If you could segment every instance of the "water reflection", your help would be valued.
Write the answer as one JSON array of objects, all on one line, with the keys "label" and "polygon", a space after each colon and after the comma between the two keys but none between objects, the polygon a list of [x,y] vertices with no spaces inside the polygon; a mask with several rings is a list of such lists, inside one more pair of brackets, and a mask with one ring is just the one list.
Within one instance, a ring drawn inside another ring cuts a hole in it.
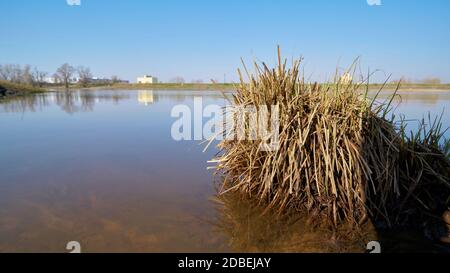
[{"label": "water reflection", "polygon": [[[74,113],[79,111],[78,105],[76,105],[76,100],[79,101],[81,96],[80,95],[73,92],[57,92],[55,96],[54,97],[57,105],[59,105],[63,111],[70,114],[70,113]],[[89,99],[81,101],[84,103],[88,102],[88,105],[82,107],[82,109],[89,109],[89,105],[92,105],[92,103],[89,103]]]},{"label": "water reflection", "polygon": [[207,161],[215,155],[213,149],[202,154],[203,146],[194,141],[175,142],[170,136],[172,120],[170,113],[177,100],[182,99],[183,103],[192,104],[195,95],[205,95],[205,102],[219,104],[221,96],[198,92],[189,92],[182,94],[175,92],[153,92],[153,103],[147,107],[139,104],[139,91],[74,91],[70,93],[52,93],[13,100],[0,105],[0,128],[2,132],[0,144],[0,252],[12,252],[41,251],[64,252],[68,241],[79,241],[86,252],[205,252],[228,251],[220,236],[214,235],[212,226],[204,221],[214,216],[214,208],[207,202],[212,192],[212,173],[207,170]]},{"label": "water reflection", "polygon": [[18,98],[11,99],[4,101],[0,104],[0,109],[4,112],[23,112],[27,111],[31,112],[42,111],[44,108],[49,106],[51,102],[49,100],[47,95],[36,95],[34,96],[26,96]]},{"label": "water reflection", "polygon": [[129,99],[129,95],[122,93],[114,94],[116,93],[109,93],[78,91],[69,91],[67,92],[50,92],[45,94],[41,94],[33,96],[26,96],[8,99],[0,105],[0,109],[4,112],[30,112],[43,111],[45,107],[49,107],[53,104],[59,105],[60,109],[69,114],[80,112],[89,112],[93,111],[96,104],[107,101],[111,101],[117,105],[122,100]]},{"label": "water reflection", "polygon": [[27,96],[12,98],[2,102],[0,105],[0,112],[30,112],[43,111],[45,107],[49,107],[55,104],[59,106],[61,110],[69,114],[81,112],[90,112],[94,111],[95,105],[99,103],[108,102],[118,105],[120,101],[134,99],[140,104],[145,106],[149,106],[160,101],[166,101],[182,103],[195,96],[207,96],[214,99],[220,99],[224,97],[221,93],[213,91],[163,91],[143,90],[135,92],[133,91],[123,91],[117,90],[111,91],[105,90],[93,91],[75,90],[66,92],[52,92],[31,96]]},{"label": "water reflection", "polygon": [[[416,91],[403,91],[398,93],[394,101],[396,103],[400,103],[404,104],[415,103],[419,102],[424,105],[431,106],[439,104],[446,101],[450,101],[450,92],[442,91],[434,91],[431,90],[427,91],[422,91],[424,92]],[[386,99],[395,91],[391,90],[387,90],[387,91],[380,93],[378,97],[380,99]],[[374,96],[377,92],[373,91],[368,94]]]},{"label": "water reflection", "polygon": [[153,92],[153,90],[141,90],[143,91],[138,91],[138,99],[139,103],[144,105],[147,106],[156,102],[155,100],[155,96]]},{"label": "water reflection", "polygon": [[280,252],[311,253],[362,253],[367,251],[367,243],[371,241],[377,241],[381,243],[383,253],[409,253],[413,252],[450,253],[450,247],[425,238],[422,232],[413,230],[396,230],[392,231],[382,230],[377,230],[370,222],[366,222],[361,229],[353,227],[344,227],[336,231],[321,228],[310,223],[307,215],[301,215],[297,213],[281,216],[274,212],[268,211],[259,206],[257,200],[252,200],[234,192],[230,192],[224,195],[216,195],[212,200],[215,204],[217,212],[217,218],[213,223],[217,232],[225,238],[229,246],[233,251],[242,252],[252,252],[259,253],[263,252],[276,253]]},{"label": "water reflection", "polygon": [[[236,196],[217,197],[215,208],[209,200],[214,193],[212,173],[206,170],[208,161],[216,152],[213,148],[202,154],[203,147],[197,142],[176,142],[171,138],[170,131],[173,120],[170,115],[171,108],[178,103],[192,105],[195,96],[203,96],[205,104],[225,105],[221,92],[211,91],[159,91],[101,90],[89,91],[54,92],[12,99],[0,104],[0,251],[49,251],[64,252],[67,241],[80,241],[85,252],[170,252],[273,251],[317,252],[339,251],[364,252],[364,242],[356,240],[348,243],[338,237],[333,239],[326,232],[320,233],[307,229],[303,219],[293,217],[280,219],[268,214],[262,216],[259,208]],[[430,110],[440,112],[450,101],[450,94],[437,94],[438,99],[433,106],[415,99],[414,94],[404,101],[402,111],[407,117]],[[444,126],[450,126],[449,115],[445,115]]]},{"label": "water reflection", "polygon": [[357,230],[353,229],[345,232],[335,232],[318,227],[314,227],[307,221],[308,217],[296,214],[281,216],[274,212],[266,211],[258,205],[257,200],[251,200],[237,193],[231,192],[224,195],[216,195],[213,199],[216,205],[218,219],[214,223],[218,232],[225,236],[230,246],[234,251],[243,252],[285,252],[316,253],[365,252],[367,242],[374,240],[378,238],[373,228],[368,225],[364,230]]}]

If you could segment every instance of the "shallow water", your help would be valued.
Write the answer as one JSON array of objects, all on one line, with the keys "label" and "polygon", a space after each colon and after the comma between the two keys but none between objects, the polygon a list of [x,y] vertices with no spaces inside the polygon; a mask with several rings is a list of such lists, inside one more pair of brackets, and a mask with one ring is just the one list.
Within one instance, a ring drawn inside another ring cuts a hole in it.
[{"label": "shallow water", "polygon": [[[437,90],[433,91],[420,91],[417,90],[413,91],[406,91],[398,93],[391,105],[393,110],[390,114],[392,113],[396,115],[396,119],[399,119],[402,115],[408,123],[408,129],[415,131],[419,125],[418,121],[424,118],[427,124],[430,116],[432,120],[436,117],[442,116],[442,127],[446,128],[450,127],[450,91],[441,91]],[[378,96],[377,101],[382,102],[387,102],[390,98],[390,94],[393,92],[384,92]],[[445,137],[450,138],[450,132],[446,131]],[[374,96],[374,91],[370,95]]]},{"label": "shallow water", "polygon": [[[206,252],[239,251],[284,251],[278,247],[283,243],[273,242],[274,238],[257,238],[265,247],[247,247],[234,243],[237,238],[249,238],[239,233],[239,228],[233,235],[221,228],[223,213],[211,199],[215,192],[212,171],[207,171],[208,163],[216,151],[212,148],[205,152],[199,141],[174,141],[171,136],[171,126],[176,119],[171,117],[170,113],[173,106],[181,103],[193,106],[194,96],[202,96],[204,105],[211,104],[226,105],[220,92],[198,91],[125,91],[73,91],[69,93],[50,93],[11,100],[0,104],[0,252],[66,252],[66,244],[70,241],[79,241],[84,252]],[[403,94],[403,103],[396,111],[414,119],[421,118],[424,113],[440,114],[444,108],[450,106],[450,93],[422,93],[415,91]],[[255,223],[252,232],[264,234],[268,224]],[[290,245],[285,251],[309,251],[300,245]],[[450,126],[450,114],[446,108],[443,121],[445,127]],[[276,223],[269,222],[272,228],[276,229]],[[272,243],[264,244],[265,239]]]}]

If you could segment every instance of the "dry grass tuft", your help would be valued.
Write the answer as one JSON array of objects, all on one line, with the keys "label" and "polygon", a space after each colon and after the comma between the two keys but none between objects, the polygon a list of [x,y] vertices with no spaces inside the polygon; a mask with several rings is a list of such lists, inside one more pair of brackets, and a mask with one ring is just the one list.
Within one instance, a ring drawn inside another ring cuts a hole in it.
[{"label": "dry grass tuft", "polygon": [[[410,223],[421,216],[436,213],[450,195],[450,162],[441,145],[443,132],[439,118],[415,134],[407,134],[404,123],[397,124],[391,119],[387,119],[393,99],[380,103],[368,98],[366,89],[360,84],[340,79],[331,84],[306,83],[300,72],[300,60],[294,61],[291,67],[287,67],[286,60],[282,61],[278,51],[278,66],[272,70],[265,64],[255,64],[255,75],[245,70],[249,80],[247,83],[239,70],[241,82],[233,98],[233,107],[278,105],[280,114],[279,145],[275,151],[261,151],[260,146],[261,140],[224,140],[218,145],[221,151],[216,161],[218,170],[224,177],[222,192],[237,191],[256,198],[266,207],[282,212],[293,209],[309,213],[310,217],[327,226],[336,227],[341,224],[359,224],[370,218],[383,221],[389,226]],[[251,124],[245,124],[245,130],[251,129]]]}]

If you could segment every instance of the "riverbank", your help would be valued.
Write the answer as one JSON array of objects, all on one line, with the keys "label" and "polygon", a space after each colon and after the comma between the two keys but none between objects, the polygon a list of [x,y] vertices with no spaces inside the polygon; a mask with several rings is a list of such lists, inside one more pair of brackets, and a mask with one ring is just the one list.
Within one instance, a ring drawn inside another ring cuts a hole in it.
[{"label": "riverbank", "polygon": [[[432,92],[450,92],[450,84],[401,84],[399,90],[397,91],[402,92],[414,92],[421,91]],[[374,90],[378,89],[378,90],[382,88],[382,92],[387,92],[390,90],[394,90],[397,88],[397,84],[388,84],[383,87],[383,85],[381,84],[373,84],[369,85],[369,90]]]},{"label": "riverbank", "polygon": [[[85,87],[78,85],[74,85],[70,86],[71,89],[92,90],[169,90],[186,90],[190,91],[194,90],[205,91],[221,90],[226,91],[231,91],[236,90],[237,86],[235,83],[188,83],[182,84],[170,83],[148,84],[127,84],[119,83],[121,84],[103,85],[98,85]],[[430,84],[402,84],[399,90],[401,92],[415,92],[419,91],[434,92],[450,92],[450,84],[428,85]],[[389,90],[395,90],[397,86],[396,84],[386,84],[381,92],[389,92]],[[370,90],[378,90],[384,85],[378,84],[372,84],[368,86]],[[59,86],[52,86],[48,88],[55,90],[65,90],[65,87]],[[366,88],[364,85],[362,88]]]},{"label": "riverbank", "polygon": [[[95,85],[86,87],[76,84],[70,86],[70,90],[155,90],[194,91],[235,91],[237,87],[235,83],[188,83],[182,84],[170,83],[148,84],[128,84],[118,83],[120,84],[104,85]],[[0,99],[11,97],[20,96],[51,91],[66,91],[66,87],[62,86],[48,85],[41,88],[28,85],[11,83],[12,82],[0,81]],[[403,84],[398,92],[447,93],[445,92],[450,92],[450,84],[431,85],[427,84]],[[386,84],[381,92],[386,93],[392,92],[397,86],[393,84]],[[377,91],[382,88],[382,84],[372,84],[368,86],[370,91]],[[366,88],[364,85],[360,88]]]},{"label": "riverbank", "polygon": [[[225,91],[235,90],[236,85],[232,83],[220,84],[216,84],[212,83],[208,84],[194,84],[190,83],[184,84],[166,83],[152,84],[128,84],[118,83],[120,84],[104,85],[97,85],[85,87],[78,85],[74,85],[70,86],[71,89],[92,90],[149,90],[186,90],[190,91],[195,90],[205,91],[220,90],[227,90]],[[59,86],[51,86],[51,90],[65,90],[65,87]]]},{"label": "riverbank", "polygon": [[42,93],[47,91],[46,89],[23,84],[18,84],[5,81],[0,81],[0,100],[6,98],[17,96],[30,95],[28,94]]}]

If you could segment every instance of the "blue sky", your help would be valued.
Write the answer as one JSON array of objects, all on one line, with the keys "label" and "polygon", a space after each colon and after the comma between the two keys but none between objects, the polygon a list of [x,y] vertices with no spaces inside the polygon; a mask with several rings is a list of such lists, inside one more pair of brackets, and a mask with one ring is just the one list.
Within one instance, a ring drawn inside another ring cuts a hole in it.
[{"label": "blue sky", "polygon": [[363,71],[381,69],[385,73],[378,73],[373,80],[379,81],[392,72],[394,79],[403,76],[418,80],[430,76],[440,77],[445,83],[450,81],[450,0],[381,0],[382,6],[369,6],[366,0],[315,0],[293,1],[246,0],[208,1],[192,0],[188,1],[108,0],[81,0],[81,6],[68,6],[65,0],[1,0],[0,5],[0,63],[31,64],[51,73],[63,62],[89,66],[96,76],[118,75],[133,82],[139,74],[152,74],[166,81],[175,76],[182,76],[188,81],[195,79],[223,81],[225,74],[228,81],[237,80],[236,73],[241,57],[250,62],[255,59],[273,63],[276,59],[276,45],[281,45],[285,58],[304,56],[306,76],[314,80],[321,80],[331,76],[337,65],[344,67],[349,65],[355,57],[361,56]]}]

